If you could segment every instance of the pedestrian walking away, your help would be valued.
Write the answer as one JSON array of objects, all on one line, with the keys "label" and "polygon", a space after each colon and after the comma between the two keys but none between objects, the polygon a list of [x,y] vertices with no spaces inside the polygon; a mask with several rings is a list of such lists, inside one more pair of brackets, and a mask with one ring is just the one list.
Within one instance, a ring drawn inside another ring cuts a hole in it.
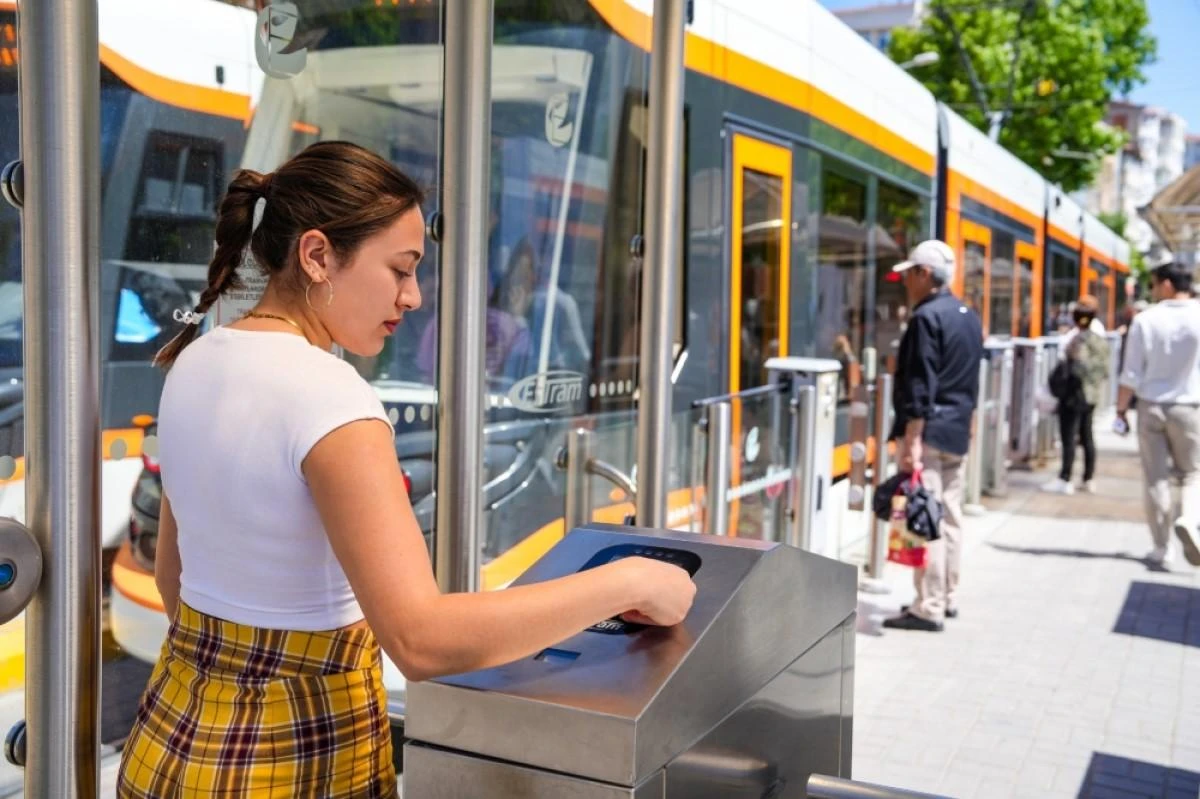
[{"label": "pedestrian walking away", "polygon": [[[1197,526],[1200,522],[1200,303],[1194,298],[1192,269],[1170,262],[1155,269],[1151,276],[1152,295],[1156,303],[1133,318],[1128,334],[1124,366],[1120,376],[1117,417],[1125,423],[1133,397],[1137,397],[1137,435],[1144,482],[1144,505],[1154,547],[1146,558],[1153,566],[1168,567],[1173,559],[1172,531],[1190,565],[1200,566]],[[1180,479],[1180,502],[1178,514],[1174,509],[1170,480],[1173,473]]]}]

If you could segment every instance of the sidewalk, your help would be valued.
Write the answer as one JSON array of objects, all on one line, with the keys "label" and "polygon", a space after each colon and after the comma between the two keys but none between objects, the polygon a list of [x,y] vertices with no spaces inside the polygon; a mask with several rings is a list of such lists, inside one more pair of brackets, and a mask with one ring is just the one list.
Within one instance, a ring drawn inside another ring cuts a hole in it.
[{"label": "sidewalk", "polygon": [[1106,419],[1097,420],[1098,494],[1044,495],[1037,488],[1054,474],[1011,472],[1007,498],[986,500],[988,515],[967,520],[959,617],[940,634],[883,630],[879,624],[913,596],[910,570],[889,563],[884,576],[894,590],[887,596],[860,595],[855,707],[854,775],[857,779],[970,799],[1009,797],[1200,797],[1200,573],[1178,558],[1171,573],[1151,571],[1140,559],[1151,547],[1143,515],[1136,437],[1117,438]]}]

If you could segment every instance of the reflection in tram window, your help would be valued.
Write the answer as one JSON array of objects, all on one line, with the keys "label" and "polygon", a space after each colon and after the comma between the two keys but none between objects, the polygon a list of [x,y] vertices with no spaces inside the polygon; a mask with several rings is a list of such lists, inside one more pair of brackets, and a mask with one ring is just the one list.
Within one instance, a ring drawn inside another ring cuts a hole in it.
[{"label": "reflection in tram window", "polygon": [[1017,285],[1018,276],[1013,267],[1013,261],[1015,254],[1015,237],[1009,233],[992,229],[992,256],[990,282],[990,300],[989,333],[994,336],[1007,337],[1012,336],[1014,325],[1014,298],[1019,296]]},{"label": "reflection in tram window", "polygon": [[848,390],[859,381],[859,355],[864,347],[867,265],[867,188],[864,181],[850,177],[827,165],[822,172],[823,213],[819,226],[817,355],[834,358],[842,363],[840,398],[847,398]]},{"label": "reflection in tram window", "polygon": [[109,352],[111,361],[150,361],[161,347],[174,337],[177,327],[174,317],[175,310],[194,307],[207,281],[205,269],[197,267],[190,269],[176,268],[173,275],[140,266],[126,265],[121,268],[112,343]]},{"label": "reflection in tram window", "polygon": [[740,390],[766,384],[768,377],[764,365],[767,360],[780,354],[779,303],[778,288],[780,284],[783,186],[780,177],[747,169],[743,178],[742,230],[739,244],[742,256],[742,288],[740,368]]},{"label": "reflection in tram window", "polygon": [[894,265],[904,260],[913,247],[928,236],[928,199],[885,182],[879,182],[877,224],[875,231],[876,270],[875,345],[881,359],[897,354],[908,311],[906,294],[899,274],[892,271]]},{"label": "reflection in tram window", "polygon": [[1078,299],[1080,286],[1079,262],[1077,256],[1068,254],[1053,245],[1048,254],[1050,265],[1049,291],[1046,302],[1046,333],[1069,331],[1074,325],[1070,312],[1070,305]]},{"label": "reflection in tram window", "polygon": [[987,262],[987,249],[981,244],[969,240],[965,243],[964,252],[964,279],[962,300],[968,307],[976,311],[982,319],[984,315],[985,287]]},{"label": "reflection in tram window", "polygon": [[1096,297],[1099,305],[1099,314],[1098,319],[1106,329],[1112,326],[1110,315],[1110,304],[1112,296],[1112,292],[1110,287],[1112,279],[1109,268],[1095,259],[1089,259],[1090,265],[1096,275],[1089,293]]},{"label": "reflection in tram window", "polygon": [[223,158],[219,141],[154,133],[147,138],[137,194],[133,209],[125,256],[129,260],[205,264],[211,255],[215,224],[215,209],[220,189],[224,183]]},{"label": "reflection in tram window", "polygon": [[1017,261],[1018,265],[1017,283],[1020,300],[1020,311],[1016,334],[1020,337],[1029,337],[1032,333],[1032,322],[1033,308],[1032,299],[1033,295],[1032,291],[1022,287],[1033,287],[1034,271],[1033,261],[1025,257],[1018,257]]}]

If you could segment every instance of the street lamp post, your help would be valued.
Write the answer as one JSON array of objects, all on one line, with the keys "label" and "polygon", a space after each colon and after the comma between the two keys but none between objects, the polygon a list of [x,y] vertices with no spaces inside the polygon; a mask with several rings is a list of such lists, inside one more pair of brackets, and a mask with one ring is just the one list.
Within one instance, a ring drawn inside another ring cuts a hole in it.
[{"label": "street lamp post", "polygon": [[940,54],[935,51],[925,51],[906,61],[899,64],[900,68],[905,70],[932,65],[940,61]]}]

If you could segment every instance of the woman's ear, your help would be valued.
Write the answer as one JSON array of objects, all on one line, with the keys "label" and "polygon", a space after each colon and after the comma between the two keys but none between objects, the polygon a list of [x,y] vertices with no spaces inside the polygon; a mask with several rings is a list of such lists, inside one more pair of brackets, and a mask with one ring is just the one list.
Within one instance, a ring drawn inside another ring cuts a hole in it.
[{"label": "woman's ear", "polygon": [[312,283],[320,283],[327,280],[332,263],[332,246],[324,233],[318,230],[309,230],[302,234],[298,243],[298,255],[300,267]]}]

